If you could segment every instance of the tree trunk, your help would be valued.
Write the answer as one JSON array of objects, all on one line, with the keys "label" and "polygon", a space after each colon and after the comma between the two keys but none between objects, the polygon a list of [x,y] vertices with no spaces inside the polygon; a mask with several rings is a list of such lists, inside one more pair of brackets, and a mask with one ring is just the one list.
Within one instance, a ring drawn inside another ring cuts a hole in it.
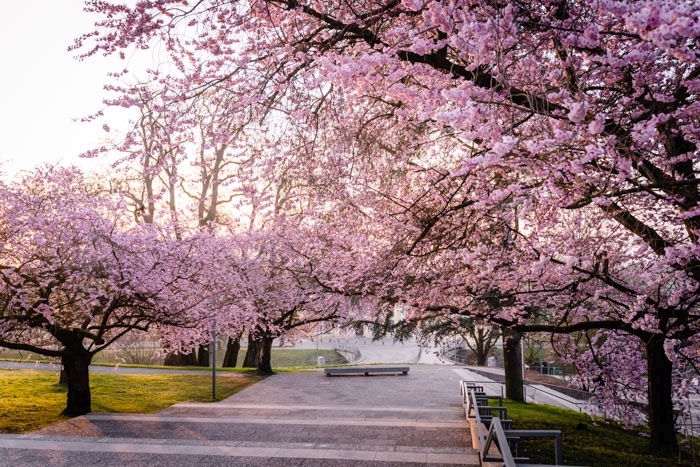
[{"label": "tree trunk", "polygon": [[66,387],[68,386],[68,378],[65,370],[62,364],[61,369],[59,376],[59,380],[58,384],[61,386]]},{"label": "tree trunk", "polygon": [[255,338],[250,334],[248,340],[248,345],[246,353],[244,358],[243,367],[249,367],[256,368],[259,366],[261,354],[261,342],[259,338]]},{"label": "tree trunk", "polygon": [[484,329],[478,329],[476,335],[476,366],[485,366],[486,364],[487,353],[485,348],[486,340],[484,334]]},{"label": "tree trunk", "polygon": [[647,355],[648,403],[648,412],[650,432],[650,442],[652,449],[669,450],[678,450],[678,445],[674,423],[672,391],[672,364],[667,357],[664,348],[664,337],[655,335],[647,343],[646,347]]},{"label": "tree trunk", "polygon": [[504,328],[503,337],[504,368],[505,373],[506,397],[514,401],[525,402],[522,360],[521,337],[520,333]]},{"label": "tree trunk", "polygon": [[259,373],[265,375],[269,375],[273,374],[271,363],[271,352],[273,341],[274,339],[268,335],[265,335],[261,340],[261,356],[260,361],[257,367]]},{"label": "tree trunk", "polygon": [[196,356],[192,354],[185,354],[178,352],[172,352],[174,353],[169,353],[164,357],[163,366],[194,366],[194,362],[190,361]]},{"label": "tree trunk", "polygon": [[196,366],[197,362],[195,353],[193,352],[186,354],[176,352],[172,353],[168,353],[165,358],[163,364],[166,366]]},{"label": "tree trunk", "polygon": [[62,366],[66,376],[68,389],[67,398],[67,404],[63,414],[70,417],[74,417],[86,414],[91,412],[91,398],[89,382],[89,366],[92,358],[92,354],[84,349],[81,344],[75,347],[77,348],[67,349],[62,357]]},{"label": "tree trunk", "polygon": [[198,354],[196,364],[197,366],[208,367],[210,366],[210,357],[209,344],[200,344],[198,350]]},{"label": "tree trunk", "polygon": [[226,350],[222,367],[228,367],[232,368],[236,367],[237,362],[238,354],[240,350],[240,338],[229,338],[227,344]]}]

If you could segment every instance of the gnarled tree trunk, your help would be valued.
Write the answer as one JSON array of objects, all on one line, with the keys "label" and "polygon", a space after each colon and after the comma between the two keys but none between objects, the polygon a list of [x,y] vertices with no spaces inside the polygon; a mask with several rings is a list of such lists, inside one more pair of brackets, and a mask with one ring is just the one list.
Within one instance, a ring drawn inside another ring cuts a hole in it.
[{"label": "gnarled tree trunk", "polygon": [[62,414],[70,417],[74,417],[86,414],[91,412],[91,398],[89,382],[89,367],[92,358],[92,354],[83,348],[79,343],[69,349],[67,348],[62,357],[62,364],[67,380],[68,391],[67,396],[67,405]]},{"label": "gnarled tree trunk", "polygon": [[59,385],[67,388],[68,384],[68,378],[65,370],[62,364],[61,369],[59,376],[59,381],[58,383]]},{"label": "gnarled tree trunk", "polygon": [[504,329],[503,336],[503,345],[506,397],[514,401],[525,402],[522,360],[521,339],[521,334],[512,330]]},{"label": "gnarled tree trunk", "polygon": [[243,367],[249,367],[256,368],[259,366],[261,355],[261,345],[262,343],[259,338],[252,336],[254,335],[249,334],[247,351],[244,358]]},{"label": "gnarled tree trunk", "polygon": [[271,351],[274,338],[273,338],[267,334],[262,337],[261,342],[261,356],[259,364],[257,367],[258,373],[265,375],[269,375],[273,374],[271,363]]},{"label": "gnarled tree trunk", "polygon": [[227,344],[226,350],[223,362],[223,367],[236,367],[237,362],[238,354],[240,350],[240,338],[229,338]]},{"label": "gnarled tree trunk", "polygon": [[476,366],[485,366],[488,352],[488,349],[486,349],[486,339],[485,332],[482,328],[478,328],[475,333],[475,346],[474,351],[476,359]]},{"label": "gnarled tree trunk", "polygon": [[666,355],[664,348],[664,340],[662,336],[655,335],[646,343],[647,361],[648,399],[649,404],[648,411],[650,432],[650,443],[653,448],[669,450],[674,450],[678,448],[678,444],[674,425],[672,379],[672,364]]},{"label": "gnarled tree trunk", "polygon": [[210,364],[210,357],[209,344],[200,344],[198,350],[198,354],[196,364],[197,366],[208,367]]},{"label": "gnarled tree trunk", "polygon": [[197,362],[195,352],[187,354],[176,352],[166,354],[164,360],[163,365],[168,366],[196,366]]}]

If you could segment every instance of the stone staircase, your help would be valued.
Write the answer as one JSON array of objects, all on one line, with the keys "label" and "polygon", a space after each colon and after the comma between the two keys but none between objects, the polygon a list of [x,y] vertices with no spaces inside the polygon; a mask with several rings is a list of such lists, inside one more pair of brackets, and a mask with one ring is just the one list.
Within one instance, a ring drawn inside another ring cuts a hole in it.
[{"label": "stone staircase", "polygon": [[284,373],[273,376],[220,403],[181,403],[153,415],[93,413],[29,435],[0,436],[0,465],[41,466],[117,465],[140,466],[349,466],[479,466],[478,455],[472,446],[457,387],[458,376],[447,368],[413,368],[408,376],[359,376],[327,378],[320,372]]}]

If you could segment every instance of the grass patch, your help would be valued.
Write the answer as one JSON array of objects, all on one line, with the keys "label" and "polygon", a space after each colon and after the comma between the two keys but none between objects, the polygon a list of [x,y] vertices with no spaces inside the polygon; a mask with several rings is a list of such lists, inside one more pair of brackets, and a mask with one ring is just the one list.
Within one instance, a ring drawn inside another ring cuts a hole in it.
[{"label": "grass patch", "polygon": [[[333,350],[327,349],[304,349],[272,348],[271,364],[275,368],[298,367],[315,367],[319,356],[325,357],[327,365],[343,364],[348,363],[341,354]],[[92,361],[91,365],[112,366],[118,364],[124,367],[170,369],[180,369],[201,370],[207,367],[177,367],[157,365],[145,365],[120,363],[113,355],[106,353],[98,353]],[[38,354],[13,351],[1,351],[0,360],[31,363],[51,363],[60,365],[60,361],[56,359],[52,360]],[[220,349],[217,353],[217,369],[222,364],[225,352]],[[238,361],[239,368],[244,360],[246,348],[239,350]],[[220,368],[224,371],[247,371],[242,369]]]},{"label": "grass patch", "polygon": [[[593,423],[589,415],[547,405],[519,403],[507,400],[502,403],[508,407],[508,418],[512,419],[516,429],[558,429],[562,431],[564,463],[570,465],[605,466],[629,466],[650,467],[680,465],[697,465],[693,461],[689,446],[681,447],[681,456],[676,455],[669,457],[661,453],[650,451],[648,439],[638,432],[629,431],[614,423],[597,422]],[[554,463],[554,440],[522,440],[522,454],[530,458],[531,463]],[[696,438],[695,443],[696,449],[700,444]]]},{"label": "grass patch", "polygon": [[[211,401],[211,377],[207,375],[179,374],[155,375],[91,374],[92,410],[96,412],[153,413],[176,403],[185,401],[202,402]],[[58,373],[43,371],[21,370],[0,370],[0,433],[20,433],[30,431],[67,419],[59,413],[65,408],[67,388],[57,384]],[[236,393],[262,379],[257,375],[217,374],[217,401]]]},{"label": "grass patch", "polygon": [[[336,351],[328,349],[290,349],[276,348],[272,350],[271,361],[272,368],[299,367],[316,367],[317,363],[317,358],[321,356],[325,357],[326,363],[328,365],[347,363],[346,359]],[[242,364],[245,354],[245,349],[240,350],[238,362]]]}]

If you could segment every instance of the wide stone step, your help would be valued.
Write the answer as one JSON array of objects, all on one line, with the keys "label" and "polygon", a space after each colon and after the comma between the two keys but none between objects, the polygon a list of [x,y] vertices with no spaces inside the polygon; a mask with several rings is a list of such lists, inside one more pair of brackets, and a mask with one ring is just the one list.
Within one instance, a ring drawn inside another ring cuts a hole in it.
[{"label": "wide stone step", "polygon": [[194,439],[183,440],[161,439],[65,437],[32,435],[0,436],[0,446],[9,465],[13,465],[13,459],[18,461],[16,465],[49,465],[56,466],[95,465],[166,466],[173,467],[197,465],[232,465],[273,466],[280,465],[327,466],[330,460],[334,466],[367,466],[372,465],[395,466],[431,465],[478,466],[478,456],[473,449],[461,449],[451,448],[443,450],[434,448],[396,447],[389,449],[365,444],[355,445],[300,443],[217,441]]},{"label": "wide stone step", "polygon": [[45,428],[30,435],[0,435],[0,465],[20,465],[24,467],[68,466],[146,466],[150,467],[237,466],[369,467],[456,466],[475,467],[479,465],[478,453],[471,446],[471,438],[457,389],[459,376],[449,368],[429,368],[419,367],[402,377],[344,378],[327,378],[320,372],[278,374],[268,378],[219,403],[180,403],[156,414],[116,414],[94,413]]},{"label": "wide stone step", "polygon": [[166,422],[173,423],[177,422],[230,424],[235,423],[288,424],[361,426],[378,426],[446,428],[467,428],[467,424],[464,418],[455,420],[430,420],[423,418],[390,417],[388,413],[385,417],[373,417],[359,418],[350,416],[341,418],[320,417],[316,418],[306,416],[297,418],[288,416],[273,415],[267,416],[243,415],[199,414],[187,413],[183,414],[171,413],[161,413],[148,415],[138,414],[122,414],[92,413],[83,417],[87,420],[98,422],[118,422],[122,421],[133,422]]},{"label": "wide stone step", "polygon": [[169,415],[91,414],[83,418],[89,423],[90,431],[105,437],[119,437],[127,433],[133,437],[186,439],[193,438],[205,440],[267,441],[322,444],[326,443],[428,447],[465,447],[468,434],[465,421],[434,421],[395,419],[319,419],[282,417],[218,416],[214,417]]},{"label": "wide stone step", "polygon": [[251,404],[244,404],[180,403],[163,410],[158,414],[171,415],[180,414],[210,416],[216,417],[221,416],[287,417],[300,417],[317,419],[328,418],[339,418],[364,420],[389,418],[394,419],[449,421],[464,421],[464,410],[460,404],[454,407],[438,408],[404,407],[400,406],[386,407],[374,407],[351,405],[331,405],[321,406],[299,405]]}]

